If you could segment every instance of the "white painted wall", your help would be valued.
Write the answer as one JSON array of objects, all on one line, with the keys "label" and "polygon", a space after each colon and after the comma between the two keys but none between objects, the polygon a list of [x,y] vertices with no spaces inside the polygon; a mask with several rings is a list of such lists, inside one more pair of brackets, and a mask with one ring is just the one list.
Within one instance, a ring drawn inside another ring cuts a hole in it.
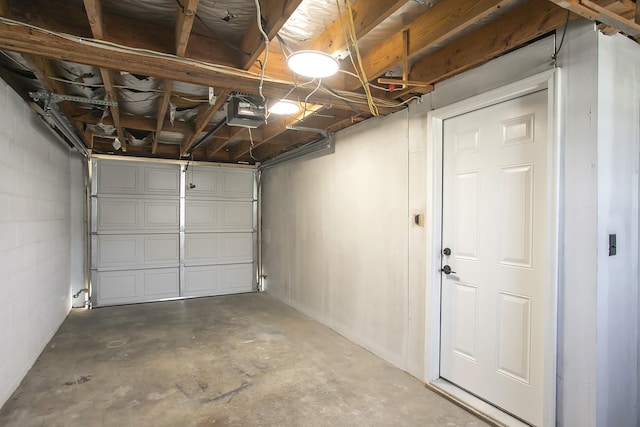
[{"label": "white painted wall", "polygon": [[[631,40],[618,35],[610,37],[598,34],[598,82],[597,86],[598,108],[597,120],[598,156],[597,262],[598,267],[597,318],[597,426],[630,426],[639,425],[638,396],[638,272],[638,201],[638,173],[640,157],[640,46]],[[617,256],[608,256],[608,240],[611,233],[617,234]]]},{"label": "white painted wall", "polygon": [[369,120],[338,134],[335,154],[310,160],[297,160],[266,170],[263,175],[263,242],[265,285],[268,292],[396,365],[405,368],[407,351],[407,253],[408,193],[407,112],[401,112],[392,116]]},{"label": "white painted wall", "polygon": [[596,342],[597,246],[597,130],[596,122],[597,106],[597,34],[593,25],[578,23],[570,25],[559,59],[563,102],[561,107],[562,123],[560,142],[562,149],[560,241],[558,329],[557,426],[595,426]]},{"label": "white painted wall", "polygon": [[0,406],[8,399],[68,313],[70,306],[70,198],[71,190],[69,150],[58,141],[22,100],[4,82],[0,81],[0,377]]},{"label": "white painted wall", "polygon": [[[553,41],[548,38],[442,83],[419,104],[412,105],[408,111],[365,122],[338,134],[335,154],[311,160],[300,160],[266,170],[263,181],[264,269],[267,291],[421,379],[431,375],[422,368],[435,364],[425,352],[426,324],[434,313],[425,307],[432,306],[431,275],[439,255],[432,253],[433,217],[438,214],[433,203],[434,180],[426,119],[428,111],[522,79],[552,67]],[[638,207],[640,122],[640,46],[620,36],[601,36],[590,22],[582,21],[571,23],[558,59],[561,91],[559,143],[560,163],[558,309],[557,426],[585,426],[640,425],[638,406],[639,341],[638,246]],[[608,233],[618,233],[618,256],[608,258]],[[413,225],[413,215],[425,213],[426,228]]]}]

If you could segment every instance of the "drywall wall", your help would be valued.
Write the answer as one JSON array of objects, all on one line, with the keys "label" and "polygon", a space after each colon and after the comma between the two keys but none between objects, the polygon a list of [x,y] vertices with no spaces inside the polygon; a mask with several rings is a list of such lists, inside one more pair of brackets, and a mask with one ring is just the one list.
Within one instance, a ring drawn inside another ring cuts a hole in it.
[{"label": "drywall wall", "polygon": [[8,399],[68,313],[70,306],[70,156],[69,151],[17,95],[4,82],[0,82],[0,183],[0,406]]},{"label": "drywall wall", "polygon": [[557,426],[595,426],[596,340],[597,242],[597,129],[596,125],[597,103],[596,89],[597,79],[597,34],[593,25],[580,22],[570,25],[559,57],[562,96],[560,145],[561,149],[561,196],[559,280],[558,299]]},{"label": "drywall wall", "polygon": [[[626,426],[639,425],[638,400],[638,249],[638,175],[640,151],[640,45],[621,35],[607,36],[598,33],[598,74],[597,95],[598,99],[597,130],[598,146],[597,151],[598,163],[597,256],[598,260],[597,323],[597,426]],[[616,234],[616,255],[609,256],[609,234]]]},{"label": "drywall wall", "polygon": [[264,274],[266,291],[340,333],[399,367],[406,369],[407,341],[407,239],[408,221],[407,194],[408,190],[407,111],[385,117],[372,119],[337,134],[335,154],[312,159],[294,161],[265,170],[262,177]]}]

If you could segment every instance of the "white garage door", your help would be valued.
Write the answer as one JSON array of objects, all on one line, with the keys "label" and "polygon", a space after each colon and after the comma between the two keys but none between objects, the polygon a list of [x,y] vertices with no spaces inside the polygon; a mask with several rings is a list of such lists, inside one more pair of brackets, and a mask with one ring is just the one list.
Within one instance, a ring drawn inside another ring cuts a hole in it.
[{"label": "white garage door", "polygon": [[97,159],[93,163],[91,218],[92,242],[92,301],[95,306],[136,303],[179,298],[249,292],[255,289],[256,234],[255,229],[254,171],[250,169],[210,166],[190,166],[185,172],[185,166],[174,164]]}]

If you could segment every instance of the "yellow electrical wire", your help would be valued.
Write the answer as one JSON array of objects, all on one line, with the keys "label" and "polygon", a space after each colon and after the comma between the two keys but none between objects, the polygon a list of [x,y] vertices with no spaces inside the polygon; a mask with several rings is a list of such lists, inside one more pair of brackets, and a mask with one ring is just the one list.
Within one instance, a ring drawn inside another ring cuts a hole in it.
[{"label": "yellow electrical wire", "polygon": [[355,26],[353,13],[350,0],[343,0],[346,6],[348,18],[348,34],[355,51],[358,64],[358,66],[353,65],[360,78],[361,82],[366,95],[370,111],[374,116],[378,116],[379,114],[378,108],[374,101],[364,67],[362,62]]}]

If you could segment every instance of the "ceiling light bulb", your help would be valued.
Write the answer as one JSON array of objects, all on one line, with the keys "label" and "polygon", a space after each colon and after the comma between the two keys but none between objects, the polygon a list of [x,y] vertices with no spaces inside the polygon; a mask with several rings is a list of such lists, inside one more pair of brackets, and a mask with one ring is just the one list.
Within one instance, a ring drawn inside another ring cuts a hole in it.
[{"label": "ceiling light bulb", "polygon": [[292,53],[287,59],[287,64],[291,70],[300,75],[313,78],[322,78],[331,76],[338,72],[339,68],[339,62],[333,57],[325,52],[310,50],[303,50]]},{"label": "ceiling light bulb", "polygon": [[271,113],[279,115],[291,115],[296,113],[300,111],[300,107],[299,104],[293,101],[282,99],[271,106],[269,110]]}]

